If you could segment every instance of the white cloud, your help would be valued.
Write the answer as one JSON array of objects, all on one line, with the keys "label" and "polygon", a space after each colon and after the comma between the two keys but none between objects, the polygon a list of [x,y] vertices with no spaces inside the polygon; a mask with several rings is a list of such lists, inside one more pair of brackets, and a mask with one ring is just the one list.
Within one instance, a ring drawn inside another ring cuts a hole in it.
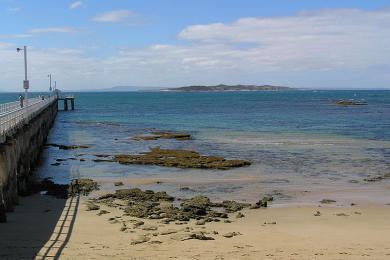
[{"label": "white cloud", "polygon": [[29,30],[28,32],[32,34],[47,33],[73,33],[78,32],[78,30],[74,28],[66,27],[49,27],[47,28],[38,28]]},{"label": "white cloud", "polygon": [[82,1],[76,1],[74,2],[69,5],[69,9],[75,9],[80,7],[84,4],[83,3]]},{"label": "white cloud", "polygon": [[92,18],[92,21],[99,22],[106,22],[111,23],[123,21],[128,18],[137,16],[135,13],[129,10],[116,10],[114,11],[106,12],[96,16]]},{"label": "white cloud", "polygon": [[[390,45],[390,10],[367,11],[354,9],[338,9],[301,13],[293,16],[260,18],[243,18],[231,23],[195,25],[184,28],[179,34],[180,41],[175,44],[157,44],[142,48],[122,48],[115,54],[109,57],[94,58],[88,55],[89,50],[84,51],[77,49],[51,49],[47,50],[31,49],[29,60],[32,82],[36,86],[45,84],[47,71],[55,72],[59,84],[65,88],[95,88],[122,85],[159,86],[164,87],[197,84],[239,83],[248,84],[260,84],[264,83],[303,87],[390,87],[390,53],[388,49]],[[20,79],[15,79],[15,75],[22,75],[21,60],[15,61],[15,52],[12,46],[8,47],[4,44],[0,50],[0,75],[0,86],[20,86]]]},{"label": "white cloud", "polygon": [[0,39],[10,39],[23,38],[27,38],[33,36],[30,34],[0,34]]}]

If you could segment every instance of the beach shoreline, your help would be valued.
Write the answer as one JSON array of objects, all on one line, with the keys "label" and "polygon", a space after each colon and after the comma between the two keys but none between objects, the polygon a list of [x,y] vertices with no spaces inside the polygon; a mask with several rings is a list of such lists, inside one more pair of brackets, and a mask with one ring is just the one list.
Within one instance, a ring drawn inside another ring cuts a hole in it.
[{"label": "beach shoreline", "polygon": [[[15,212],[9,214],[9,222],[0,226],[1,257],[10,259],[35,255],[37,260],[56,256],[60,259],[200,259],[260,259],[264,258],[275,259],[387,259],[390,255],[390,224],[388,220],[390,213],[390,205],[372,205],[336,206],[330,205],[273,207],[241,211],[246,217],[236,218],[235,212],[228,217],[233,223],[215,222],[198,225],[192,220],[185,224],[177,222],[162,224],[157,220],[139,219],[123,215],[118,208],[100,206],[110,212],[99,217],[96,211],[87,211],[85,204],[89,197],[72,197],[67,200],[36,194],[31,196],[21,198],[20,205],[15,208]],[[215,240],[179,240],[189,232],[201,232]],[[134,223],[134,221],[143,221],[144,225],[130,228],[121,232],[123,222]],[[132,242],[145,235],[151,238],[147,241],[132,246]],[[223,236],[229,233],[237,233],[229,239]],[[171,234],[161,235],[168,230]],[[41,234],[38,240],[34,235]],[[149,229],[144,227],[154,227]]]}]

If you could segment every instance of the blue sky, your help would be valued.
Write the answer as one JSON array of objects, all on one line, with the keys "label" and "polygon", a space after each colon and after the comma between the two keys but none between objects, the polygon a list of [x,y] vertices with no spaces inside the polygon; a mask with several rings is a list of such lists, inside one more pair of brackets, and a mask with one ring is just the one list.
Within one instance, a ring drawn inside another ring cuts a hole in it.
[{"label": "blue sky", "polygon": [[170,87],[195,84],[271,84],[310,88],[390,88],[390,55],[386,53],[390,42],[390,1],[352,1],[348,0],[306,1],[279,0],[267,1],[204,0],[184,1],[174,0],[106,1],[102,0],[70,1],[34,1],[0,0],[0,90],[19,90],[23,73],[22,55],[15,53],[15,47],[27,45],[29,49],[29,76],[33,90],[47,89],[47,74],[52,73],[59,85],[66,89],[106,88],[119,85],[127,85],[143,87]]}]

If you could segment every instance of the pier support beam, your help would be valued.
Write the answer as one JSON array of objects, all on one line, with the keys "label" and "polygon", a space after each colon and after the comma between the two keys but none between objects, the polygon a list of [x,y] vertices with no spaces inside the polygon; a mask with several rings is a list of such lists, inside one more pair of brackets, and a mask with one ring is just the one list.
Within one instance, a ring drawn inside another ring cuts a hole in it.
[{"label": "pier support beam", "polygon": [[64,99],[64,111],[68,111],[68,103],[67,99]]},{"label": "pier support beam", "polygon": [[71,99],[71,110],[74,110],[74,99]]}]

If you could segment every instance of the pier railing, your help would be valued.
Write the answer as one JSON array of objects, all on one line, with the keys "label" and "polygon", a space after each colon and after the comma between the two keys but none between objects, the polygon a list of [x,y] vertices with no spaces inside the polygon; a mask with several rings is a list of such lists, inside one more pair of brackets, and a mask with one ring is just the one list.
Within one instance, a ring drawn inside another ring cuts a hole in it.
[{"label": "pier railing", "polygon": [[29,122],[32,118],[38,114],[44,109],[54,102],[58,98],[55,96],[51,96],[49,97],[41,97],[28,99],[26,103],[24,100],[24,105],[22,108],[19,101],[2,104],[0,104],[0,143],[3,143],[6,139],[6,137],[16,129],[21,126]]}]

